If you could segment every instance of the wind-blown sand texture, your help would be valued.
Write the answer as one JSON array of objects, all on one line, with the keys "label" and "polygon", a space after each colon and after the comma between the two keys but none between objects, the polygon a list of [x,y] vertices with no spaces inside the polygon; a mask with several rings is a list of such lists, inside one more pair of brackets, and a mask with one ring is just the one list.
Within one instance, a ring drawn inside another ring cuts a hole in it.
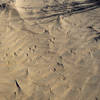
[{"label": "wind-blown sand texture", "polygon": [[0,3],[0,100],[100,100],[100,0],[41,0],[1,0]]}]

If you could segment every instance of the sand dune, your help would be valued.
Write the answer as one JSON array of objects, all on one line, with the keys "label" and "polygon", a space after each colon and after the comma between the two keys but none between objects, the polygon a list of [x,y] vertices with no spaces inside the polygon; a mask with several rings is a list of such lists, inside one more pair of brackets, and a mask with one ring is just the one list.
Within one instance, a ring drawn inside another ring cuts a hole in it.
[{"label": "sand dune", "polygon": [[0,100],[99,100],[100,98],[100,40],[100,0],[80,0],[22,0],[1,0],[0,3]]}]

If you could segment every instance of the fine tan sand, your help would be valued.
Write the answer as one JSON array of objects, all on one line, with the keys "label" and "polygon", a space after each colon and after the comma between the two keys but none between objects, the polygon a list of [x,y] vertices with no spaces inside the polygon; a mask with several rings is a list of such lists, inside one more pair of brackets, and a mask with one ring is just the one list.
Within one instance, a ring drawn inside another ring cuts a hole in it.
[{"label": "fine tan sand", "polygon": [[0,0],[0,100],[100,100],[100,0]]}]

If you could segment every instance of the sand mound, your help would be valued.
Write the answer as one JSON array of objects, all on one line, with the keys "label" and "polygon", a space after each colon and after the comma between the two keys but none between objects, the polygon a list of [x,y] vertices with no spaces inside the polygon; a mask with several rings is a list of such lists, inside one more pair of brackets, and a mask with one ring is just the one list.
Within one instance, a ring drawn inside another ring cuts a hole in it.
[{"label": "sand mound", "polygon": [[100,22],[99,24],[100,18],[100,11],[99,4],[100,6],[100,1],[94,0],[91,3],[90,0],[86,1],[82,0],[83,1],[75,0],[40,0],[42,1],[36,0],[15,0],[17,1],[11,0],[13,1],[4,1],[0,2],[0,100],[100,100],[100,62],[99,64],[100,57]]}]

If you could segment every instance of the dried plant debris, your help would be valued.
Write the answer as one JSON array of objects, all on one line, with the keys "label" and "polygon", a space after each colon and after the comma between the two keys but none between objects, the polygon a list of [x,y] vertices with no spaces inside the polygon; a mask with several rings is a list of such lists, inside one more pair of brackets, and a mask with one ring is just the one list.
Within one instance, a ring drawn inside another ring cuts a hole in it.
[{"label": "dried plant debris", "polygon": [[89,26],[87,27],[90,31],[91,32],[94,34],[96,34],[96,38],[95,36],[94,39],[97,43],[99,39],[100,41],[100,32],[93,27],[94,26]]},{"label": "dried plant debris", "polygon": [[17,81],[16,79],[15,82],[19,92],[21,91],[21,88],[18,82]]},{"label": "dried plant debris", "polygon": [[100,35],[99,35],[93,39],[96,41],[97,43],[100,39]]},{"label": "dried plant debris", "polygon": [[84,12],[95,9],[99,7],[100,7],[100,1],[98,0],[90,0],[92,1],[89,0],[87,1],[82,2],[78,2],[64,3],[61,4],[59,3],[52,5],[47,5],[44,7],[40,9],[41,10],[37,12],[37,15],[40,17],[34,17],[34,19],[43,19],[55,17],[62,15],[66,15],[70,16],[70,15]]}]

